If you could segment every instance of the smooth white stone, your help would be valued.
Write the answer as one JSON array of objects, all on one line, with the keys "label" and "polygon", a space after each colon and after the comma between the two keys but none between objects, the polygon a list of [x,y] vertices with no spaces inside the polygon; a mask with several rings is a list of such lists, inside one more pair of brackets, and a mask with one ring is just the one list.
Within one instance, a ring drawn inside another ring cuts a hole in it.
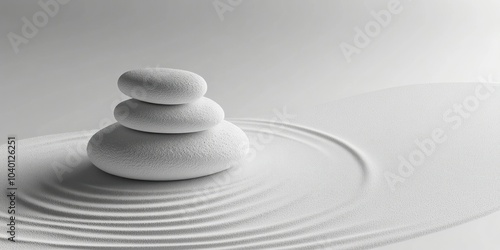
[{"label": "smooth white stone", "polygon": [[183,134],[158,134],[141,132],[127,128],[117,123],[111,125],[97,132],[90,140],[87,148],[89,159],[95,166],[106,172],[114,175],[132,179],[160,181],[167,180],[178,180],[194,178],[208,175],[225,170],[236,164],[246,156],[249,148],[249,141],[245,133],[237,126],[227,121],[223,121],[216,126],[208,130],[200,132]]},{"label": "smooth white stone", "polygon": [[146,68],[128,71],[121,75],[118,80],[118,86],[121,92],[128,96],[142,101],[159,104],[183,104],[195,101],[203,96],[207,90],[207,84],[202,77],[192,72],[182,70],[165,68]]},{"label": "smooth white stone", "polygon": [[147,103],[133,99],[126,100],[117,105],[114,111],[114,115],[117,121],[123,126],[140,131],[156,133],[185,133],[196,132],[206,130],[216,125],[224,119],[224,111],[216,102],[206,97],[203,97],[192,103],[177,105],[163,105]]}]

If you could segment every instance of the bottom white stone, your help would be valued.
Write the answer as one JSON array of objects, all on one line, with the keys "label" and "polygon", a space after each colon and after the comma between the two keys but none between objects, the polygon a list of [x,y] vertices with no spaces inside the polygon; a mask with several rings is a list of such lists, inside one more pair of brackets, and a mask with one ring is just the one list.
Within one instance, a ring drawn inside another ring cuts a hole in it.
[{"label": "bottom white stone", "polygon": [[136,131],[125,127],[117,123],[111,125],[99,131],[90,139],[87,149],[90,161],[101,170],[114,175],[132,179],[160,181],[167,180],[179,180],[200,177],[226,170],[244,158],[248,151],[249,141],[245,133],[235,125],[227,121],[223,121],[216,126],[206,131],[182,134],[159,134]]}]

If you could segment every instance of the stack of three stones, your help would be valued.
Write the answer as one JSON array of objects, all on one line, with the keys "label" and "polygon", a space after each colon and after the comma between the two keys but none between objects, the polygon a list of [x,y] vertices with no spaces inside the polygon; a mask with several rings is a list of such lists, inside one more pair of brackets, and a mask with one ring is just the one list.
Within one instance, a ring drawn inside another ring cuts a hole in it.
[{"label": "stack of three stones", "polygon": [[90,140],[87,148],[89,157],[92,163],[102,170],[111,174],[132,179],[147,180],[178,180],[194,178],[216,173],[229,168],[244,158],[248,150],[249,140],[242,130],[233,124],[224,120],[224,111],[217,103],[203,96],[207,90],[207,84],[202,77],[194,73],[181,70],[162,68],[149,68],[129,71],[120,76],[118,83],[119,89],[126,95],[133,98],[118,104],[115,108],[114,115],[118,122],[98,131]]}]

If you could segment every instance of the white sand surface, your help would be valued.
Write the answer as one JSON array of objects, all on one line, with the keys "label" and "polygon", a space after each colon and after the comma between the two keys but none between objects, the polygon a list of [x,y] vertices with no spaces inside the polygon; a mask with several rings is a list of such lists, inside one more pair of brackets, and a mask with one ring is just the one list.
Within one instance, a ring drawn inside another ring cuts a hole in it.
[{"label": "white sand surface", "polygon": [[[213,248],[222,249],[257,249],[261,248],[286,249],[359,249],[379,246],[424,235],[480,217],[498,210],[500,205],[500,89],[490,84],[465,83],[461,84],[431,84],[389,89],[329,103],[298,114],[293,124],[244,119],[231,120],[243,129],[251,139],[249,159],[239,166],[204,178],[171,182],[144,182],[115,177],[96,168],[88,160],[85,149],[91,133],[79,132],[26,139],[18,142],[18,233],[16,247],[29,249],[34,247],[97,248],[133,249],[141,247],[181,249]],[[7,197],[0,197],[2,222],[6,220]],[[5,144],[0,151],[1,161],[6,162]],[[0,246],[3,250],[9,242],[2,236]],[[7,177],[6,168],[0,168],[0,176]],[[3,190],[8,185],[2,181]]]}]

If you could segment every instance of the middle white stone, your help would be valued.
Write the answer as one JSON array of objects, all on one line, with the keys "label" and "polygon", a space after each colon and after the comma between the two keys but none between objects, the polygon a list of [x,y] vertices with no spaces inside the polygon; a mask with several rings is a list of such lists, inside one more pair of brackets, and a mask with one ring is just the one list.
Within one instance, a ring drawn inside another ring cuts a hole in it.
[{"label": "middle white stone", "polygon": [[158,133],[167,133],[172,134],[197,132],[207,130],[221,122],[224,118],[224,110],[215,102],[207,97],[203,97],[193,102],[176,105],[164,105],[148,103],[133,99],[126,100],[117,105],[114,111],[114,115],[117,121],[122,125],[131,129],[145,132]]}]

